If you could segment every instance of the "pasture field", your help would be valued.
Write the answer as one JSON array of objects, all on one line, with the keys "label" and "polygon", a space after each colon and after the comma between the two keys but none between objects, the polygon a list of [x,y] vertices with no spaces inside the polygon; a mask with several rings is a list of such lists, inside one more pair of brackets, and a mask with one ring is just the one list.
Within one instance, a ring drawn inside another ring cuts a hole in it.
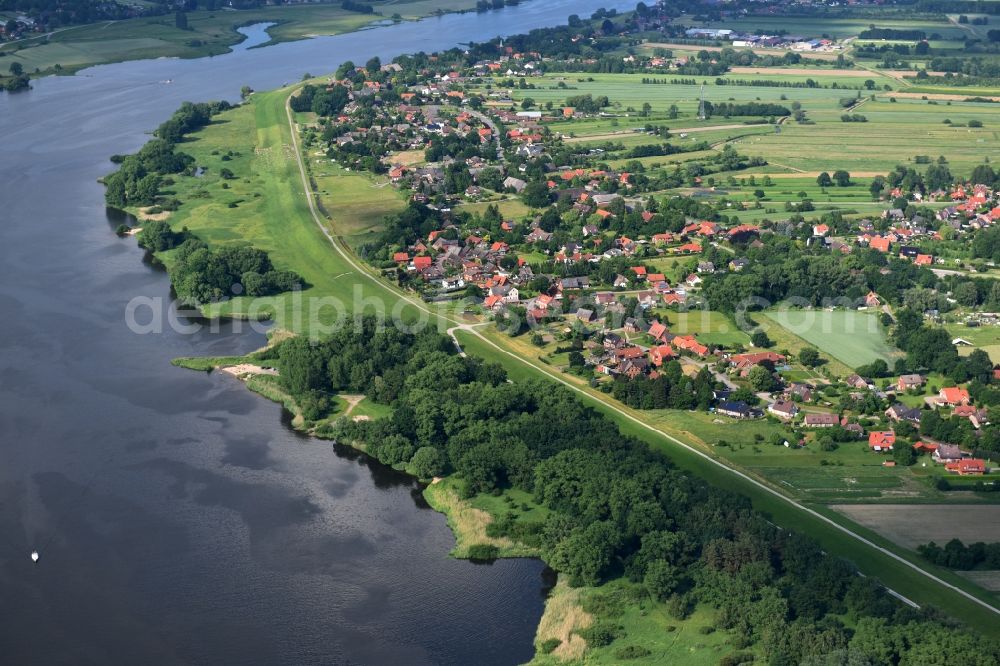
[{"label": "pasture field", "polygon": [[887,341],[875,314],[848,310],[792,310],[784,309],[763,312],[765,317],[793,334],[802,338],[823,352],[832,356],[853,368],[881,359],[890,362],[895,353]]},{"label": "pasture field", "polygon": [[342,9],[339,3],[256,8],[243,10],[224,9],[187,11],[189,30],[176,28],[173,14],[82,25],[56,31],[49,37],[41,36],[27,41],[0,45],[0,53],[12,54],[9,61],[19,61],[28,73],[52,73],[58,64],[61,73],[70,73],[88,66],[131,60],[164,57],[194,58],[224,53],[244,39],[235,28],[256,23],[276,23],[267,30],[271,38],[266,45],[318,36],[339,34],[355,30],[398,13],[402,19],[416,19],[443,12],[467,10],[475,7],[475,0],[418,0],[380,6],[381,15],[363,14]]},{"label": "pasture field", "polygon": [[960,354],[966,355],[977,349],[981,349],[987,352],[995,363],[1000,363],[1000,326],[992,325],[987,325],[976,327],[970,327],[960,324],[949,324],[944,326],[953,338],[961,338],[971,342],[972,346],[961,345],[957,347]]},{"label": "pasture field", "polygon": [[[178,149],[192,155],[198,165],[206,169],[202,176],[175,176],[171,190],[183,205],[167,219],[176,231],[185,226],[211,244],[248,243],[267,251],[277,268],[295,270],[308,284],[305,290],[256,300],[251,311],[247,299],[237,298],[205,308],[208,314],[274,318],[277,327],[303,333],[329,324],[338,318],[338,310],[330,303],[310,307],[312,297],[333,297],[351,312],[356,299],[366,299],[366,310],[376,301],[391,307],[400,297],[388,287],[360,278],[355,267],[338,254],[311,218],[301,182],[284,106],[289,89],[254,94],[244,105],[216,116],[209,127],[191,136]],[[343,196],[341,207],[333,209],[329,223],[337,233],[356,238],[393,206],[395,196],[371,188],[371,181],[364,180],[369,192],[379,192],[378,196],[364,196],[365,189],[353,188],[352,177],[322,184],[330,194]],[[234,173],[231,179],[221,178],[222,167]],[[170,252],[162,255],[169,267]]]},{"label": "pasture field", "polygon": [[[768,102],[791,106],[798,102],[806,112],[807,123],[785,121],[778,134],[772,126],[746,124],[757,119],[746,117],[696,119],[701,85],[670,83],[642,83],[643,78],[666,80],[685,78],[675,74],[554,74],[531,79],[534,89],[508,91],[516,103],[529,97],[541,107],[550,102],[557,108],[576,95],[608,96],[612,105],[605,110],[613,116],[549,122],[550,129],[567,137],[567,141],[594,148],[610,142],[628,147],[661,142],[641,130],[648,124],[671,127],[670,142],[681,146],[707,140],[716,150],[731,142],[745,155],[763,157],[768,163],[758,173],[815,173],[840,169],[871,175],[886,173],[899,164],[913,164],[917,155],[946,158],[953,173],[968,173],[988,154],[1000,151],[1000,104],[963,101],[979,93],[970,90],[955,100],[936,100],[898,90],[903,82],[881,71],[859,70],[847,76],[826,68],[803,68],[801,74],[777,73],[744,74],[728,73],[719,78],[729,81],[765,81],[777,85],[813,80],[823,87],[797,88],[766,85],[716,85],[714,77],[694,77],[698,84],[705,83],[707,101]],[[647,169],[706,157],[705,152],[639,159]],[[860,102],[850,113],[865,116],[867,123],[842,122],[841,116],[847,112],[841,102],[851,98]],[[620,167],[628,160],[618,155],[609,155],[609,163]],[[874,91],[864,89],[861,73],[875,82]],[[651,105],[649,116],[639,114],[644,103]],[[670,106],[677,106],[676,118],[669,118]],[[981,128],[968,128],[969,121],[983,123]]]},{"label": "pasture field", "polygon": [[321,208],[332,220],[340,232],[353,248],[372,238],[380,228],[384,217],[405,208],[405,201],[398,190],[392,187],[384,176],[374,179],[368,174],[347,171],[323,157],[310,156],[309,171],[317,186],[316,195]]},{"label": "pasture field", "polygon": [[749,335],[737,327],[734,322],[721,312],[708,310],[692,310],[687,312],[675,312],[669,311],[665,313],[665,318],[669,321],[668,325],[672,333],[680,335],[695,335],[702,343],[729,346],[739,344],[750,346]]},{"label": "pasture field", "polygon": [[968,544],[980,541],[989,542],[1000,542],[1000,505],[979,505],[973,506],[920,504],[922,505],[849,504],[830,506],[854,521],[907,548],[914,549],[919,545],[934,541],[941,545],[955,537]]},{"label": "pasture field", "polygon": [[21,62],[27,72],[48,73],[58,65],[65,74],[88,66],[128,60],[164,57],[194,58],[224,53],[244,39],[235,28],[254,23],[271,22],[280,23],[269,30],[273,38],[278,33],[282,41],[304,37],[308,29],[318,34],[335,34],[358,29],[375,20],[372,16],[346,11],[335,5],[311,6],[187,12],[189,30],[177,29],[173,14],[83,25],[55,32],[48,38],[41,37],[29,41],[1,46],[0,51],[10,54],[10,60]]},{"label": "pasture field", "polygon": [[[470,203],[460,203],[459,209],[466,212],[483,214],[489,205],[495,205],[505,219],[513,219],[518,220],[526,216],[530,213],[531,209],[527,206],[518,198],[504,198],[500,199]],[[545,260],[545,257],[538,259],[541,261]]]}]

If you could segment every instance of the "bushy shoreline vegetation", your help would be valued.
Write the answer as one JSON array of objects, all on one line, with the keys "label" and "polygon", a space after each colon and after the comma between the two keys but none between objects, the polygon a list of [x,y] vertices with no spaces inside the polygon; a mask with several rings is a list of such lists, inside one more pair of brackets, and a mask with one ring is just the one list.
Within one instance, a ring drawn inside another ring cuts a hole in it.
[{"label": "bushy shoreline vegetation", "polygon": [[[372,421],[335,420],[322,434],[360,446],[383,462],[422,477],[453,475],[467,497],[522,490],[549,513],[544,520],[526,521],[502,514],[488,529],[491,535],[510,538],[540,549],[546,562],[575,585],[598,586],[622,577],[639,585],[678,619],[684,619],[698,603],[713,607],[718,628],[728,631],[733,648],[756,650],[772,664],[824,663],[835,654],[872,663],[935,663],[945,661],[987,665],[1000,658],[1000,646],[976,639],[930,612],[912,609],[891,598],[873,579],[857,576],[850,564],[824,555],[812,540],[774,527],[742,497],[711,486],[680,471],[641,442],[621,434],[614,423],[580,403],[572,394],[545,381],[508,382],[501,367],[455,354],[448,338],[432,331],[406,335],[393,329],[379,330],[373,318],[363,318],[358,329],[345,328],[316,345],[298,337],[281,343],[270,354],[280,369],[282,386],[306,409],[307,417],[322,418],[329,391],[369,389],[371,399],[392,406],[392,416]],[[581,634],[596,647],[628,639],[611,614]]]}]

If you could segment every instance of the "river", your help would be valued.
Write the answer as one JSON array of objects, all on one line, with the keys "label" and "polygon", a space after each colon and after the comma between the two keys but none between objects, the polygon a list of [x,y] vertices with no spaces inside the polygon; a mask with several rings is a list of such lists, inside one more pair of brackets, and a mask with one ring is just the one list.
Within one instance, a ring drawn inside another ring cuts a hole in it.
[{"label": "river", "polygon": [[[528,660],[548,581],[540,561],[515,560],[479,565],[446,557],[454,541],[443,516],[426,507],[414,482],[363,457],[293,433],[283,421],[281,409],[221,373],[206,375],[174,368],[168,362],[176,356],[242,353],[261,346],[263,336],[222,327],[193,334],[132,334],[125,325],[125,305],[136,296],[168,297],[166,274],[144,262],[133,240],[116,238],[97,179],[112,168],[107,156],[137,150],[183,100],[237,99],[241,85],[264,89],[335,69],[340,62],[439,49],[562,22],[572,13],[588,14],[607,2],[536,1],[484,14],[452,15],[258,49],[248,48],[267,39],[261,26],[244,29],[249,38],[230,54],[195,60],[160,59],[94,67],[75,76],[38,79],[30,92],[0,96],[0,304],[6,323],[0,337],[0,647],[4,663],[134,663],[513,664]],[[33,565],[28,554],[37,548],[42,559]]]}]

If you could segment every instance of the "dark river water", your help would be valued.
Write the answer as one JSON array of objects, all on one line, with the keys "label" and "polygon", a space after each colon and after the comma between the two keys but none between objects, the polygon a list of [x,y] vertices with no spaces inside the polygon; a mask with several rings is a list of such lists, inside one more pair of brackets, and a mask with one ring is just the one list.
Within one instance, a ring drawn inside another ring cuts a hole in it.
[{"label": "dark river water", "polygon": [[[7,664],[277,663],[298,664],[514,664],[531,658],[533,633],[542,611],[547,577],[538,561],[515,560],[480,566],[446,557],[454,541],[443,516],[426,508],[415,483],[360,456],[296,435],[285,426],[279,406],[251,394],[229,376],[189,372],[169,365],[174,356],[242,353],[261,346],[262,335],[229,330],[137,335],[125,327],[125,306],[133,297],[169,297],[166,275],[144,262],[133,241],[115,237],[97,179],[112,168],[107,156],[136,150],[183,100],[236,99],[241,85],[264,89],[335,69],[340,62],[439,48],[563,22],[569,13],[587,14],[609,2],[538,0],[498,12],[458,15],[259,49],[246,48],[265,39],[259,27],[233,53],[208,59],[143,61],[91,68],[76,76],[39,79],[29,93],[0,96],[0,307],[5,323],[0,333],[0,662]],[[33,565],[28,554],[37,547],[42,559]]]}]

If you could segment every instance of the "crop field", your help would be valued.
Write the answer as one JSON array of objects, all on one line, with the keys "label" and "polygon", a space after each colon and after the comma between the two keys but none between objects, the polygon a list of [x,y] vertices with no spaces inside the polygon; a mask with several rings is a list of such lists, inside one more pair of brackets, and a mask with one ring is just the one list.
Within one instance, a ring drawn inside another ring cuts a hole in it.
[{"label": "crop field", "polygon": [[764,312],[765,317],[815,346],[821,351],[834,357],[851,367],[856,367],[880,359],[890,361],[894,353],[887,341],[875,314],[846,310],[776,310]]},{"label": "crop field", "polygon": [[[707,101],[763,101],[790,106],[798,102],[806,112],[807,123],[784,121],[779,134],[773,126],[746,124],[757,119],[746,117],[696,119],[701,85],[670,83],[641,83],[651,75],[631,74],[553,74],[531,80],[537,88],[509,91],[516,102],[529,97],[541,106],[549,102],[558,108],[569,97],[582,94],[607,95],[611,103],[606,117],[551,122],[550,129],[567,137],[568,142],[597,147],[609,142],[629,147],[660,141],[640,130],[649,124],[670,126],[672,143],[679,145],[707,141],[716,149],[731,141],[741,153],[766,159],[769,165],[755,171],[771,173],[815,173],[840,169],[872,175],[886,173],[899,164],[912,164],[917,156],[945,157],[954,173],[968,173],[987,155],[1000,151],[1000,104],[964,101],[983,92],[959,91],[955,99],[924,99],[893,76],[869,70],[844,71],[813,67],[805,68],[760,69],[760,73],[727,73],[720,79],[749,83],[757,80],[771,85],[716,85],[715,78],[694,77],[699,84],[704,80]],[[704,158],[704,152],[640,159],[646,168]],[[850,112],[865,117],[865,123],[842,122],[841,116],[846,112],[841,100],[856,99],[861,103]],[[805,82],[808,78],[825,87],[776,87]],[[684,77],[666,72],[651,76],[666,81]],[[644,102],[652,107],[648,118],[639,113]],[[677,106],[677,118],[668,118],[670,105]],[[874,90],[863,89],[867,79],[874,81]],[[971,120],[983,127],[968,127]]]},{"label": "crop field", "polygon": [[981,571],[967,571],[957,572],[962,576],[982,588],[995,593],[1000,593],[1000,571],[992,570],[985,570]]},{"label": "crop field", "polygon": [[861,525],[870,529],[898,544],[911,549],[931,541],[942,545],[951,539],[957,538],[968,544],[980,541],[991,542],[1000,542],[1000,505],[977,505],[973,507],[958,505],[878,505],[851,504],[830,506]]}]

